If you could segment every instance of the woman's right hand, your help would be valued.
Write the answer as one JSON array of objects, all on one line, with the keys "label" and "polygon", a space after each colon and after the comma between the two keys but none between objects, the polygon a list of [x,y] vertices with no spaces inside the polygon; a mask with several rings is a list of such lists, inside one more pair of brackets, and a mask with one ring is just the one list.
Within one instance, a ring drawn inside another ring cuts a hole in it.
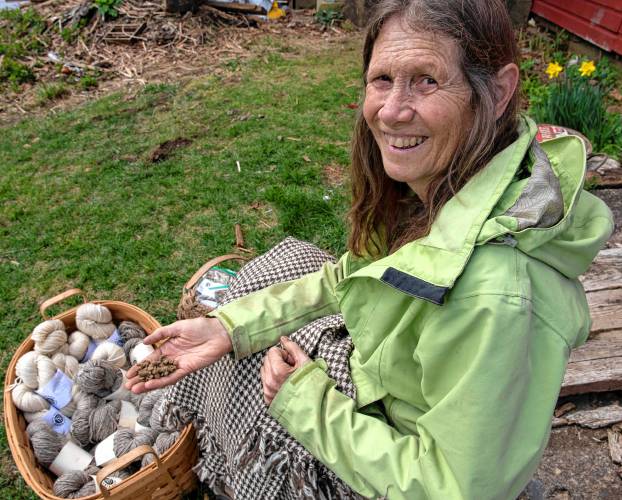
[{"label": "woman's right hand", "polygon": [[175,361],[177,365],[176,371],[167,376],[143,382],[138,378],[138,365],[134,366],[128,370],[126,387],[136,394],[160,388],[174,383],[183,377],[193,372],[210,365],[232,350],[232,344],[228,333],[220,321],[215,318],[200,317],[192,319],[178,321],[169,325],[157,329],[143,340],[144,344],[150,345],[160,341],[165,341],[152,353],[144,359],[151,360],[157,360],[162,356],[166,356]]}]

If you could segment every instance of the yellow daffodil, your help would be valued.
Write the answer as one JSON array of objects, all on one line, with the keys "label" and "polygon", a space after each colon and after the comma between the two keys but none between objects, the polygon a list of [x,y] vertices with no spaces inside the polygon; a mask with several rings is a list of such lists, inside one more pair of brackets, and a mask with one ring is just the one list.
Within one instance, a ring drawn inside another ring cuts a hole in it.
[{"label": "yellow daffodil", "polygon": [[563,71],[563,67],[561,66],[556,62],[552,62],[550,63],[549,63],[547,68],[545,72],[549,75],[549,79],[552,79],[558,77],[561,72]]},{"label": "yellow daffodil", "polygon": [[591,61],[585,61],[581,63],[579,70],[581,76],[586,77],[590,77],[596,70],[596,68],[593,61],[589,60]]}]

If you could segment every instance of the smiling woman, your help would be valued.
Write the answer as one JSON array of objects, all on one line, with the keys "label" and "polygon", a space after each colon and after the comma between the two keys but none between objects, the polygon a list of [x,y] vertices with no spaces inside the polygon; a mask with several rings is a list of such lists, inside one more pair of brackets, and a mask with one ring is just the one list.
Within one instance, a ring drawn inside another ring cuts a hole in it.
[{"label": "smiling woman", "polygon": [[534,121],[519,115],[517,51],[510,20],[503,0],[379,0],[371,17],[363,53],[365,97],[353,138],[351,171],[353,191],[349,251],[335,262],[316,248],[289,239],[242,268],[225,302],[205,317],[176,322],[151,334],[145,343],[168,339],[151,357],[173,356],[179,369],[163,379],[141,382],[131,369],[129,384],[136,393],[176,382],[167,402],[171,415],[194,415],[201,439],[202,457],[197,469],[210,486],[234,493],[235,499],[348,498],[509,500],[518,496],[535,470],[547,440],[551,418],[571,348],[584,342],[590,327],[588,307],[579,279],[613,230],[611,215],[602,202],[583,189],[585,150],[580,138],[564,137],[539,145]]}]

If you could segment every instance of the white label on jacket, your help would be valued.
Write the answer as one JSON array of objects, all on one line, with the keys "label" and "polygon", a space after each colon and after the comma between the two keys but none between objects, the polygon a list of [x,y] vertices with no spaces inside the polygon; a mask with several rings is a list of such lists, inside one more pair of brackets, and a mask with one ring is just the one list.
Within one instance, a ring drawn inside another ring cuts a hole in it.
[{"label": "white label on jacket", "polygon": [[115,328],[114,332],[112,334],[106,341],[111,342],[119,346],[119,347],[123,347],[124,343],[124,342],[118,331],[119,330]]},{"label": "white label on jacket", "polygon": [[116,458],[113,447],[114,443],[114,438],[118,432],[115,432],[107,437],[96,446],[94,454],[95,458],[95,463],[99,468],[105,465],[109,462]]},{"label": "white label on jacket", "polygon": [[150,345],[145,344],[141,343],[136,345],[130,352],[130,361],[132,365],[140,362],[150,354],[154,352],[154,348]]},{"label": "white label on jacket", "polygon": [[89,360],[90,360],[94,352],[98,345],[93,339],[91,339],[88,346],[87,350],[85,354],[80,362],[84,363]]},{"label": "white label on jacket", "polygon": [[57,433],[62,435],[66,435],[70,431],[71,425],[71,419],[61,413],[58,409],[53,406],[51,406],[49,410],[43,415],[42,420],[46,422]]},{"label": "white label on jacket", "polygon": [[83,470],[87,468],[93,460],[93,456],[71,441],[68,441],[61,450],[50,466],[50,470],[58,476],[73,470]]},{"label": "white label on jacket", "polygon": [[72,400],[72,391],[73,381],[68,377],[62,371],[57,369],[56,373],[48,383],[43,387],[38,389],[36,392],[52,405],[59,409],[63,408]]}]

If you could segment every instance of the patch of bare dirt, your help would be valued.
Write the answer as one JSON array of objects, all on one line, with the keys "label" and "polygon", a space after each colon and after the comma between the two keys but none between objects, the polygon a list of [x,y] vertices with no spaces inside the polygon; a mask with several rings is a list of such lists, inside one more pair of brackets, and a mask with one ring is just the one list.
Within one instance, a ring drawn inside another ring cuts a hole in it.
[{"label": "patch of bare dirt", "polygon": [[347,171],[346,173],[346,168],[338,164],[328,164],[323,167],[323,177],[324,181],[328,186],[333,187],[338,187],[343,185],[346,181]]},{"label": "patch of bare dirt", "polygon": [[[120,90],[130,94],[148,83],[164,83],[177,82],[201,75],[217,75],[225,79],[235,79],[235,66],[242,61],[258,57],[267,62],[269,53],[273,52],[291,55],[319,52],[329,47],[337,48],[349,39],[360,36],[359,32],[331,28],[324,31],[314,22],[311,11],[295,11],[285,19],[269,22],[250,21],[240,14],[225,13],[203,4],[195,13],[188,12],[184,15],[165,13],[161,3],[139,0],[124,0],[116,19],[103,22],[96,13],[84,18],[89,22],[71,42],[62,39],[58,26],[71,28],[72,18],[81,6],[88,4],[89,0],[49,0],[31,6],[45,17],[49,26],[46,35],[53,41],[47,42],[44,53],[29,58],[29,64],[38,81],[34,84],[23,84],[18,92],[8,91],[0,93],[0,123],[12,123],[27,116],[60,111],[92,99]],[[68,96],[42,103],[38,94],[42,85],[55,82],[70,82]],[[83,90],[74,83],[85,75],[97,74],[98,85],[95,89]],[[55,53],[58,58],[52,61],[48,56],[49,51]],[[123,36],[131,38],[122,43]]]},{"label": "patch of bare dirt", "polygon": [[156,147],[154,151],[150,155],[149,162],[155,163],[163,161],[167,158],[176,150],[185,147],[193,142],[189,139],[181,137],[173,140],[168,140],[162,143]]}]

